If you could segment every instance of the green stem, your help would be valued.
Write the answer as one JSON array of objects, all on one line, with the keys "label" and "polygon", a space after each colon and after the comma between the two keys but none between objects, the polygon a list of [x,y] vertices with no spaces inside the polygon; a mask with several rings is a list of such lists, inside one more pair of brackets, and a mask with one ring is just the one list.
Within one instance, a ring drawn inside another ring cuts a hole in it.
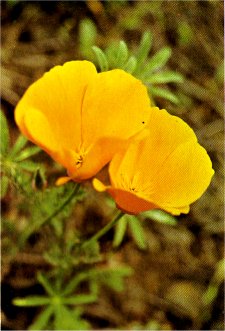
[{"label": "green stem", "polygon": [[69,204],[73,197],[78,193],[80,186],[81,185],[77,183],[71,193],[66,199],[52,214],[41,220],[37,223],[33,223],[32,225],[27,227],[21,236],[20,242],[20,246],[23,246],[28,238],[30,237],[30,235],[38,229],[45,224],[49,222],[62,211],[67,204]]},{"label": "green stem", "polygon": [[100,230],[94,235],[82,244],[82,247],[86,247],[87,246],[92,242],[97,241],[99,239],[109,231],[119,220],[120,219],[124,216],[124,213],[120,212],[119,213],[112,221],[108,223]]}]

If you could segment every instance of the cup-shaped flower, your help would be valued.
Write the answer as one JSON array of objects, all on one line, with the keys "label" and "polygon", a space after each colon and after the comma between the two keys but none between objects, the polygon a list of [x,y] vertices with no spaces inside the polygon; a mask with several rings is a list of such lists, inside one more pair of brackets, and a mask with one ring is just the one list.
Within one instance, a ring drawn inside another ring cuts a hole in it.
[{"label": "cup-shaped flower", "polygon": [[78,182],[94,176],[103,166],[109,162],[114,154],[125,141],[145,127],[150,115],[149,107],[150,103],[146,87],[138,80],[129,74],[119,69],[101,73],[97,73],[95,66],[89,61],[70,61],[61,66],[56,66],[29,87],[15,109],[15,120],[21,131],[27,138],[47,152],[54,160],[64,166],[67,170],[69,177]]},{"label": "cup-shaped flower", "polygon": [[193,130],[181,119],[155,107],[152,110],[148,128],[135,137],[131,139],[127,149],[122,150],[114,156],[110,163],[109,170],[111,185],[106,186],[97,179],[93,179],[93,185],[97,191],[108,191],[110,195],[114,198],[118,208],[130,214],[137,214],[143,211],[154,209],[162,209],[174,215],[178,215],[181,213],[188,213],[190,208],[190,204],[197,200],[204,192],[208,186],[214,173],[211,161],[206,151],[198,142]]}]

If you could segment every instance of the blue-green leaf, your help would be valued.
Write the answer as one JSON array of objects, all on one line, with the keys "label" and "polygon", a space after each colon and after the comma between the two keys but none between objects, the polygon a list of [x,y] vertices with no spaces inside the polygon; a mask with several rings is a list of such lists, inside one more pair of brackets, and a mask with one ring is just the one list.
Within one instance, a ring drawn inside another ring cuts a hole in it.
[{"label": "blue-green leaf", "polygon": [[96,295],[94,294],[79,294],[81,295],[76,295],[69,297],[64,297],[62,298],[62,302],[67,305],[79,305],[92,303],[96,301],[97,299]]},{"label": "blue-green leaf", "polygon": [[17,139],[10,152],[10,158],[13,159],[22,149],[26,144],[28,140],[23,135],[19,135],[19,137]]},{"label": "blue-green leaf", "polygon": [[137,62],[138,64],[138,68],[147,58],[147,57],[152,45],[152,36],[150,32],[145,32],[142,37],[141,42],[140,40],[140,45],[136,55]]},{"label": "blue-green leaf", "polygon": [[33,147],[29,147],[22,151],[19,155],[14,158],[14,161],[19,162],[24,160],[34,155],[35,155],[41,151],[41,149],[37,146],[31,146]]},{"label": "blue-green leaf", "polygon": [[28,160],[24,160],[26,161],[22,161],[18,163],[18,167],[22,169],[30,172],[34,172],[41,168],[42,166],[38,163]]},{"label": "blue-green leaf", "polygon": [[152,94],[154,96],[161,97],[174,103],[175,104],[179,104],[179,99],[170,91],[168,89],[156,87],[149,87],[150,94]]},{"label": "blue-green leaf", "polygon": [[122,68],[128,57],[128,48],[125,42],[124,41],[120,41],[119,43],[115,66],[119,68]]},{"label": "blue-green leaf", "polygon": [[162,210],[156,209],[155,209],[141,213],[141,216],[149,218],[158,222],[167,224],[172,225],[176,225],[177,223],[177,219],[171,215]]},{"label": "blue-green leaf", "polygon": [[179,22],[177,32],[178,30],[178,36],[179,44],[184,45],[191,44],[191,43],[194,38],[194,34],[191,27],[186,21],[183,20]]},{"label": "blue-green leaf", "polygon": [[24,298],[16,298],[13,300],[13,304],[17,306],[24,307],[28,306],[26,307],[38,306],[50,304],[50,298],[45,296],[28,296]]},{"label": "blue-green leaf", "polygon": [[5,156],[7,154],[9,146],[9,131],[7,121],[5,116],[2,110],[0,110],[0,124],[1,142],[1,148],[0,153]]},{"label": "blue-green leaf", "polygon": [[217,263],[215,272],[209,284],[207,289],[203,295],[203,304],[206,305],[210,305],[216,298],[218,294],[219,290],[220,284],[224,282],[225,275],[224,277],[224,275],[225,259],[223,258]]},{"label": "blue-green leaf", "polygon": [[149,78],[147,77],[154,71],[164,66],[167,62],[171,56],[172,53],[171,48],[167,47],[160,49],[155,55],[154,55],[150,58],[145,68],[145,72],[143,74],[145,78]]},{"label": "blue-green leaf", "polygon": [[38,316],[34,322],[29,326],[28,330],[46,330],[48,329],[47,326],[49,320],[52,314],[53,314],[54,308],[51,304],[50,306],[46,307]]},{"label": "blue-green leaf", "polygon": [[47,278],[43,273],[39,272],[38,271],[37,278],[38,282],[43,286],[46,291],[50,296],[54,296],[56,294],[54,288],[53,290],[52,286]]},{"label": "blue-green leaf", "polygon": [[0,180],[1,194],[1,199],[3,199],[4,198],[6,194],[8,189],[9,181],[8,177],[3,175]]},{"label": "blue-green leaf", "polygon": [[126,232],[127,226],[127,219],[126,217],[122,217],[118,222],[115,227],[115,230],[113,242],[113,247],[118,247],[122,242],[124,238]]},{"label": "blue-green leaf", "polygon": [[98,61],[99,66],[102,72],[105,71],[107,71],[109,66],[108,67],[108,62],[106,56],[102,50],[98,47],[96,46],[92,46],[92,49],[94,52]]},{"label": "blue-green leaf", "polygon": [[85,330],[89,329],[89,325],[86,321],[81,319],[79,315],[75,312],[67,308],[66,306],[62,305],[56,305],[55,308],[55,312],[54,329],[57,330]]},{"label": "blue-green leaf", "polygon": [[140,221],[137,217],[128,215],[130,216],[125,216],[128,217],[129,224],[130,230],[131,228],[132,235],[135,241],[135,242],[140,249],[145,250],[147,247],[147,243],[145,237],[144,231],[142,225]]},{"label": "blue-green leaf", "polygon": [[137,64],[137,60],[134,56],[130,56],[128,60],[124,66],[123,69],[127,72],[131,74],[135,71]]},{"label": "blue-green leaf", "polygon": [[87,279],[89,275],[88,272],[82,272],[84,273],[80,273],[71,279],[67,285],[66,284],[65,288],[61,294],[61,295],[65,296],[73,292],[80,283],[81,282]]},{"label": "blue-green leaf", "polygon": [[147,78],[145,83],[157,84],[173,82],[180,83],[182,83],[184,80],[182,75],[173,71],[165,71],[163,72],[158,72],[153,74],[148,78]]},{"label": "blue-green leaf", "polygon": [[88,58],[92,59],[93,58],[93,54],[91,50],[91,46],[93,46],[96,42],[97,34],[97,30],[95,25],[93,21],[87,18],[86,18],[82,20],[79,27],[79,33],[80,51],[81,53],[84,58]]},{"label": "blue-green leaf", "polygon": [[105,284],[114,290],[119,292],[123,290],[124,288],[124,278],[131,275],[133,273],[133,269],[127,266],[119,266],[114,270],[103,270],[101,271],[103,272],[99,273],[98,278],[99,281]]},{"label": "blue-green leaf", "polygon": [[85,242],[82,248],[82,253],[81,251],[82,257],[84,262],[89,263],[93,263],[101,260],[100,250],[100,246],[98,241],[96,240],[93,240]]},{"label": "blue-green leaf", "polygon": [[105,54],[107,58],[108,64],[110,69],[112,69],[116,68],[116,61],[118,53],[118,43],[114,42],[112,42],[105,50]]}]

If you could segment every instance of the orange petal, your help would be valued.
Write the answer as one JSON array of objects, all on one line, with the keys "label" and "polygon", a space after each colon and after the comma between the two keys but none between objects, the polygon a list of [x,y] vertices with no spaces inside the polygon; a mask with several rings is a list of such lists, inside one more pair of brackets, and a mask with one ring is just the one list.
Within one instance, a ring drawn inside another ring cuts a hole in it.
[{"label": "orange petal", "polygon": [[[96,81],[89,85],[86,92],[83,104],[83,135],[85,143],[89,145],[98,141],[100,137],[105,137],[125,140],[144,128],[150,116],[150,102],[146,88],[141,82],[122,70],[117,69],[108,72],[100,73],[97,77]],[[109,161],[113,154],[108,152],[109,155],[108,160]]]},{"label": "orange petal", "polygon": [[[177,117],[169,114],[164,110],[160,110],[157,108],[152,108],[151,115],[148,125],[149,133],[147,137],[146,135],[141,139],[133,139],[125,153],[122,151],[119,155],[119,153],[112,159],[109,169],[111,180],[119,183],[121,180],[121,175],[132,179],[137,172],[143,175],[139,175],[139,186],[145,189],[148,187],[148,193],[153,197],[158,196],[158,190],[157,179],[162,168],[164,169],[166,160],[174,153],[179,146],[181,146],[187,142],[189,142],[193,145],[197,144],[197,139],[193,131],[184,121]],[[185,203],[180,206],[185,206]]]},{"label": "orange petal", "polygon": [[101,138],[95,143],[91,147],[87,154],[84,158],[82,165],[79,169],[73,169],[71,166],[71,171],[69,171],[70,176],[77,180],[77,179],[82,180],[92,177],[105,165],[107,164],[112,157],[112,155],[116,153],[119,149],[126,145],[126,142],[118,138]]},{"label": "orange petal", "polygon": [[131,193],[124,190],[114,188],[111,186],[105,186],[102,182],[95,178],[93,181],[93,185],[96,190],[100,192],[102,192],[106,191],[114,198],[118,208],[125,212],[129,214],[137,214],[144,211],[157,208],[157,206],[148,201],[145,200]]},{"label": "orange petal", "polygon": [[[104,165],[110,161],[113,155],[121,146],[125,140],[139,131],[145,126],[150,115],[149,100],[146,87],[138,80],[121,70],[116,70],[98,75],[93,64],[86,61],[72,61],[60,66],[56,66],[28,88],[26,92],[16,107],[15,114],[16,121],[22,132],[33,142],[41,147],[53,157],[53,159],[65,166],[73,179],[80,180],[86,179],[96,174]],[[85,155],[84,161],[78,170],[76,164],[76,157],[80,158],[80,153]],[[38,117],[38,126],[35,122],[35,117]],[[44,125],[41,124],[41,115]]]},{"label": "orange petal", "polygon": [[55,161],[59,163],[66,168],[71,171],[71,169],[76,172],[75,161],[76,157],[76,153],[72,150],[67,149],[62,147],[56,140],[53,132],[51,127],[46,118],[42,113],[34,109],[30,109],[29,113],[26,113],[23,120],[23,125],[26,130],[28,136],[31,141],[38,145],[50,155]]},{"label": "orange petal", "polygon": [[197,142],[196,136],[193,130],[181,119],[179,117],[170,115],[166,110],[160,110],[156,107],[152,108],[151,115],[150,119],[148,123],[149,135],[147,139],[143,139],[143,142],[138,144],[137,149],[138,156],[136,160],[136,167],[140,169],[145,172],[145,181],[153,182],[158,172],[161,167],[164,167],[164,163],[171,153],[180,145],[189,141],[193,142]]},{"label": "orange petal", "polygon": [[170,207],[166,206],[168,207],[164,206],[166,207],[162,207],[160,208],[172,214],[173,215],[178,216],[182,213],[184,214],[188,214],[190,210],[190,206],[178,207]]},{"label": "orange petal", "polygon": [[29,108],[29,113],[25,113],[24,118],[24,124],[23,124],[30,137],[32,141],[37,143],[40,147],[46,150],[47,152],[56,151],[58,146],[50,125],[48,121],[44,115],[39,111],[33,108]]},{"label": "orange petal", "polygon": [[104,185],[101,181],[96,178],[94,178],[92,182],[92,183],[94,187],[98,192],[102,192],[106,191],[108,187]]},{"label": "orange petal", "polygon": [[149,201],[145,200],[130,192],[123,190],[111,188],[107,190],[113,198],[114,198],[118,208],[125,212],[129,214],[134,214],[134,215],[142,212],[145,211],[153,209],[158,209],[159,207]]},{"label": "orange petal", "polygon": [[[57,66],[52,69],[30,86],[18,104],[15,111],[15,120],[26,136],[25,130],[23,130],[23,121],[24,115],[29,116],[30,109],[35,109],[42,113],[46,118],[50,126],[58,144],[69,149],[76,149],[81,143],[81,135],[82,121],[81,119],[83,98],[88,84],[96,78],[97,74],[95,67],[91,62],[83,61],[73,61],[65,63],[63,66]],[[43,130],[40,128],[40,135]]]},{"label": "orange petal", "polygon": [[189,142],[181,145],[168,157],[163,166],[158,173],[157,177],[155,179],[155,187],[157,187],[157,192],[154,196],[154,200],[158,202],[160,206],[172,213],[178,208],[189,205],[198,199],[202,195],[209,185],[214,172],[210,158],[204,148],[197,143]]},{"label": "orange petal", "polygon": [[[111,180],[111,182],[115,187],[116,185],[117,179],[118,177],[118,183],[121,179],[121,175],[129,173],[129,177],[135,176],[134,175],[137,169],[137,155],[141,155],[140,145],[141,141],[149,137],[149,130],[147,129],[143,129],[142,131],[138,133],[134,136],[130,138],[124,146],[123,148],[120,147],[110,163],[109,172]],[[136,147],[139,146],[138,148]]]},{"label": "orange petal", "polygon": [[63,185],[72,180],[72,178],[67,176],[65,177],[60,177],[56,180],[55,184],[57,185],[55,186],[59,186]]},{"label": "orange petal", "polygon": [[[197,139],[192,129],[182,120],[174,116],[169,115],[165,110],[161,111],[155,107],[152,111],[148,127],[149,129],[149,135],[140,139],[132,139],[126,151],[121,151],[114,156],[109,167],[110,178],[113,188],[125,190],[129,193],[132,187],[135,188],[137,196],[175,215],[189,212],[189,205],[200,197],[209,185],[213,173],[211,161],[206,152],[197,142]],[[133,208],[132,203],[127,200],[127,204],[130,204],[130,211]]]}]

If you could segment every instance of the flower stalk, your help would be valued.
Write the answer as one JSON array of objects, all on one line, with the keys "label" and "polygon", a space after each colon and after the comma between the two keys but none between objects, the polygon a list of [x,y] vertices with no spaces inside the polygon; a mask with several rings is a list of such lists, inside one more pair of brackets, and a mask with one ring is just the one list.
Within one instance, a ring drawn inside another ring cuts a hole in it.
[{"label": "flower stalk", "polygon": [[123,212],[119,212],[118,214],[112,221],[108,223],[100,230],[94,235],[82,244],[83,249],[91,243],[98,240],[103,236],[124,216],[124,214]]}]

